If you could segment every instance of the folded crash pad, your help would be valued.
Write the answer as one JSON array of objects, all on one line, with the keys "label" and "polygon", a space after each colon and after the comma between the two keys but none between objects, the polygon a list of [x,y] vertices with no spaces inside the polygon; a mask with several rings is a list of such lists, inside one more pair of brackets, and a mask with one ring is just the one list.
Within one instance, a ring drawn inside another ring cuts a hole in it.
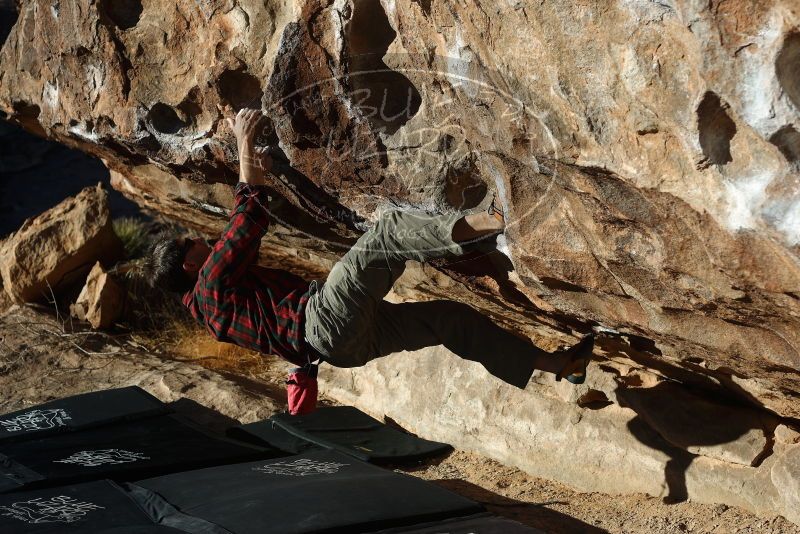
[{"label": "folded crash pad", "polygon": [[113,534],[178,534],[182,532],[202,532],[215,533],[220,531],[210,530],[204,522],[196,519],[192,524],[194,530],[181,530],[156,524],[147,513],[136,504],[121,487],[109,481],[99,481],[76,485],[4,495],[0,495],[0,531],[4,534],[61,534],[72,533]]},{"label": "folded crash pad", "polygon": [[311,442],[288,432],[269,419],[253,423],[232,427],[227,431],[227,435],[234,439],[256,445],[267,445],[290,454],[300,454],[308,452],[329,450],[329,448]]},{"label": "folded crash pad", "polygon": [[309,449],[309,444],[336,450],[362,460],[377,463],[400,463],[432,457],[452,450],[451,445],[422,439],[386,425],[365,414],[353,406],[320,407],[315,412],[305,415],[276,414],[267,420],[231,428],[228,436],[251,441],[258,440],[290,453],[301,453]]},{"label": "folded crash pad", "polygon": [[133,480],[188,469],[283,455],[280,451],[241,443],[211,435],[178,415],[163,415],[135,421],[125,421],[79,431],[59,434],[9,443],[0,443],[0,493],[25,489],[107,478],[118,480]]},{"label": "folded crash pad", "polygon": [[[349,533],[395,527],[476,514],[484,511],[480,505],[428,482],[368,464],[336,451],[329,450],[265,461],[224,466],[180,473],[139,481],[134,484],[149,490],[184,514],[200,518],[237,534],[296,533],[341,531]],[[139,503],[144,507],[159,509],[152,503]],[[165,512],[158,519],[161,523],[170,516]]]},{"label": "folded crash pad", "polygon": [[457,518],[443,521],[427,523],[408,527],[395,528],[376,531],[370,534],[544,534],[542,530],[535,529],[512,520],[488,514],[480,514],[464,518]]},{"label": "folded crash pad", "polygon": [[37,438],[49,435],[84,429],[125,420],[134,420],[168,413],[172,411],[163,403],[139,387],[133,386],[123,388],[92,392],[56,400],[0,416],[0,444]]}]

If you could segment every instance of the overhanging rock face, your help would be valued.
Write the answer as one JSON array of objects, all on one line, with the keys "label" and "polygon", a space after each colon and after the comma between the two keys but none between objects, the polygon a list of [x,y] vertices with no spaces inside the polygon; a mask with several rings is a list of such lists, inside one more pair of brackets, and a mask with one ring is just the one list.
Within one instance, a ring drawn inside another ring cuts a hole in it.
[{"label": "overhanging rock face", "polygon": [[[399,299],[456,298],[481,309],[497,321],[551,349],[598,325],[624,333],[602,341],[595,382],[558,400],[605,409],[571,408],[578,418],[604,420],[607,411],[627,415],[677,448],[727,467],[715,470],[726,485],[738,479],[724,469],[762,469],[776,461],[772,480],[786,480],[790,462],[779,465],[773,434],[780,417],[800,419],[800,189],[800,8],[795,1],[619,2],[579,6],[572,2],[454,2],[406,0],[318,0],[271,2],[224,0],[150,0],[53,2],[26,0],[0,55],[0,107],[13,121],[103,158],[113,172],[115,187],[137,201],[212,235],[225,223],[237,167],[235,145],[220,108],[261,107],[269,119],[260,141],[278,145],[282,164],[272,186],[290,202],[265,244],[265,260],[320,275],[386,207],[443,211],[483,208],[498,187],[509,204],[508,240],[514,257],[513,274],[486,257],[414,271],[398,288]],[[665,381],[724,406],[746,405],[752,425],[735,438],[721,432],[730,449],[664,427],[653,406],[671,407]],[[393,388],[459,384],[453,373],[427,378],[419,361],[393,358],[367,372],[391,378]],[[522,414],[491,430],[497,441],[478,439],[461,443],[503,458],[526,434],[512,425],[532,426]],[[503,404],[519,393],[487,378],[471,389],[475,405]],[[440,414],[468,408],[438,395],[427,402]],[[368,409],[393,413],[399,408],[376,404],[385,390],[357,400]],[[615,418],[620,440],[643,443],[623,420]],[[436,418],[409,425],[426,434],[439,423]],[[524,392],[544,403],[550,384]],[[564,449],[545,433],[536,446]],[[520,460],[513,462],[557,478],[565,471],[546,472]],[[606,453],[610,463],[624,455],[622,446]],[[688,492],[691,486],[698,459],[686,471]],[[350,386],[364,371],[346,372]],[[580,439],[604,439],[589,431]]]}]

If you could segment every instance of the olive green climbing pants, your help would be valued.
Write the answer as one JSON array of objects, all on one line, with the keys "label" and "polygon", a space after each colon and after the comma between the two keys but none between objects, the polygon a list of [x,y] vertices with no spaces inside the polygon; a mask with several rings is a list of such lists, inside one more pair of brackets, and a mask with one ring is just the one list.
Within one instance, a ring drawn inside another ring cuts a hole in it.
[{"label": "olive green climbing pants", "polygon": [[463,254],[462,246],[452,240],[452,227],[463,215],[458,213],[434,216],[417,212],[394,210],[385,213],[335,265],[322,285],[312,282],[312,293],[306,307],[305,337],[308,343],[322,355],[324,361],[338,367],[359,367],[373,359],[406,350],[411,351],[441,344],[460,357],[481,363],[492,375],[523,389],[533,373],[535,358],[546,353],[525,340],[500,328],[483,315],[468,305],[453,301],[416,302],[395,304],[383,300],[403,271],[407,260],[423,262],[438,258],[453,258]]}]

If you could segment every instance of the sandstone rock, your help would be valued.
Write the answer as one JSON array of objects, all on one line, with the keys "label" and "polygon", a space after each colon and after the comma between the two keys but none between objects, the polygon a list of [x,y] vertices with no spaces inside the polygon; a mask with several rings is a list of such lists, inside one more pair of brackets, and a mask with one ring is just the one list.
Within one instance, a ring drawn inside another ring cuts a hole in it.
[{"label": "sandstone rock", "polygon": [[785,517],[791,521],[800,524],[800,478],[797,473],[800,473],[800,444],[788,446],[771,470],[772,481],[778,489],[780,503],[786,511]]},{"label": "sandstone rock", "polygon": [[220,107],[260,106],[270,119],[261,142],[275,144],[290,165],[272,184],[294,207],[264,243],[277,257],[313,257],[304,266],[311,272],[340,255],[370,220],[385,206],[412,206],[440,210],[479,208],[499,178],[506,186],[512,214],[508,234],[520,285],[483,283],[494,275],[481,265],[466,275],[461,264],[439,268],[504,304],[494,314],[519,329],[532,328],[532,317],[553,327],[539,334],[561,342],[565,327],[583,331],[597,323],[634,335],[624,354],[634,365],[657,366],[670,378],[740,396],[786,416],[800,416],[800,387],[784,370],[800,366],[800,264],[797,258],[797,130],[796,70],[798,11],[792,0],[698,4],[685,1],[581,8],[568,2],[476,2],[450,9],[437,2],[357,0],[311,0],[268,4],[231,0],[160,2],[72,2],[54,7],[42,0],[21,3],[19,18],[0,55],[0,106],[15,122],[101,157],[114,172],[114,185],[135,200],[212,236],[224,225],[238,161]]},{"label": "sandstone rock", "polygon": [[[800,229],[798,56],[800,15],[796,0],[736,0],[591,3],[516,1],[308,0],[264,3],[241,0],[114,2],[24,0],[16,26],[0,52],[0,107],[13,121],[102,158],[112,170],[113,185],[138,202],[210,235],[219,235],[232,202],[230,187],[236,180],[237,154],[221,108],[261,107],[270,120],[260,142],[278,146],[286,165],[271,184],[293,207],[264,239],[262,261],[319,277],[382,209],[411,207],[439,211],[482,209],[498,187],[509,204],[508,238],[515,270],[489,256],[417,269],[396,288],[402,299],[450,298],[466,302],[550,351],[597,326],[621,333],[598,340],[597,374],[582,388],[553,390],[544,378],[523,394],[459,363],[444,373],[430,363],[438,348],[406,361],[396,357],[362,371],[335,372],[330,380],[340,397],[403,419],[403,424],[435,438],[450,439],[536,473],[602,491],[687,492],[694,499],[743,501],[752,510],[786,509],[763,467],[773,462],[766,437],[752,426],[722,449],[665,427],[668,416],[656,413],[662,398],[646,403],[649,419],[617,404],[626,388],[647,388],[664,379],[685,385],[714,404],[730,399],[792,419],[800,416]],[[573,444],[596,466],[587,474],[567,466]],[[614,402],[602,409],[581,409],[560,399],[595,406]],[[669,488],[677,471],[685,489]],[[381,404],[390,388],[392,404]]]},{"label": "sandstone rock", "polygon": [[124,287],[114,280],[103,268],[98,261],[89,273],[85,284],[76,302],[70,306],[72,315],[83,321],[87,321],[96,329],[105,329],[111,327],[114,323],[123,313],[126,300],[126,293]]},{"label": "sandstone rock", "polygon": [[[4,290],[0,284],[0,312],[4,311],[10,307],[13,303],[13,302]],[[0,278],[0,282],[2,282],[2,278]]]},{"label": "sandstone rock", "polygon": [[[460,359],[442,347],[414,352],[404,352],[373,361],[363,368],[341,369],[325,366],[320,369],[322,391],[342,403],[354,405],[380,419],[385,416],[425,438],[449,442],[459,449],[475,451],[543,478],[557,479],[583,492],[629,493],[642,492],[673,501],[683,500],[739,506],[761,515],[779,514],[797,522],[793,492],[800,473],[792,456],[784,454],[784,446],[766,450],[758,466],[743,465],[741,449],[748,449],[749,444],[735,441],[746,434],[735,430],[733,436],[725,435],[724,424],[734,422],[739,412],[732,409],[725,420],[714,424],[719,440],[732,439],[732,443],[704,443],[701,452],[723,458],[732,457],[735,462],[694,454],[665,440],[638,412],[613,403],[601,408],[583,408],[563,401],[547,390],[550,386],[531,382],[524,391],[503,387],[478,364]],[[661,396],[665,420],[675,411],[672,398]],[[710,422],[707,414],[699,414],[695,424],[699,427]],[[753,418],[746,408],[740,415],[745,422]],[[684,438],[704,435],[685,432]]]},{"label": "sandstone rock", "polygon": [[[0,269],[0,313],[5,311],[13,305],[13,301],[4,288],[4,284],[2,276],[2,272]],[[0,251],[3,247],[4,240],[0,240]]]},{"label": "sandstone rock", "polygon": [[667,382],[663,382],[652,388],[628,388],[618,392],[618,397],[623,405],[632,409],[668,442],[689,452],[747,466],[756,464],[768,451],[768,436],[777,423],[761,412],[740,406],[733,406],[707,400],[695,395],[678,385]]},{"label": "sandstone rock", "polygon": [[776,442],[785,444],[789,444],[800,443],[800,431],[783,424],[779,424],[774,431],[774,435]]},{"label": "sandstone rock", "polygon": [[0,271],[7,294],[17,302],[38,300],[50,296],[50,287],[56,293],[80,280],[90,269],[95,262],[100,261],[108,265],[122,256],[122,246],[113,231],[107,203],[107,193],[100,184],[93,188],[86,188],[77,195],[66,200],[35,218],[26,220],[22,227],[5,241],[0,252]]}]

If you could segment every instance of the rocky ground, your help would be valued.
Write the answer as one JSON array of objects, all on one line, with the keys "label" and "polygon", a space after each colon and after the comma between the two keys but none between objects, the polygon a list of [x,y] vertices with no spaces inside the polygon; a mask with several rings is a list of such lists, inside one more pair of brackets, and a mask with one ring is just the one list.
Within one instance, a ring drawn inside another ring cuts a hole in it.
[{"label": "rocky ground", "polygon": [[530,476],[515,468],[505,466],[481,456],[460,451],[456,451],[438,465],[427,465],[412,473],[482,503],[492,512],[551,533],[651,533],[658,534],[689,533],[740,534],[799,533],[800,528],[781,517],[761,518],[735,507],[703,505],[689,502],[666,504],[659,499],[640,494],[618,495],[577,492],[564,484]]},{"label": "rocky ground", "polygon": [[[120,331],[109,333],[95,333],[84,324],[67,320],[44,306],[15,306],[0,315],[0,388],[4,393],[0,401],[0,412],[6,412],[55,398],[89,390],[137,384],[201,422],[220,430],[234,421],[248,422],[267,417],[284,408],[284,392],[281,382],[286,366],[207,339],[186,324],[171,348],[158,339],[145,339]],[[639,494],[620,496],[577,492],[562,484],[530,476],[519,470],[478,455],[456,450],[446,458],[404,470],[482,503],[492,512],[549,532],[560,533],[610,532],[614,533],[645,532],[660,534],[680,532],[725,534],[742,533],[800,533],[800,528],[779,517],[761,518],[735,507],[705,505],[687,502],[668,505],[658,499]]]}]

